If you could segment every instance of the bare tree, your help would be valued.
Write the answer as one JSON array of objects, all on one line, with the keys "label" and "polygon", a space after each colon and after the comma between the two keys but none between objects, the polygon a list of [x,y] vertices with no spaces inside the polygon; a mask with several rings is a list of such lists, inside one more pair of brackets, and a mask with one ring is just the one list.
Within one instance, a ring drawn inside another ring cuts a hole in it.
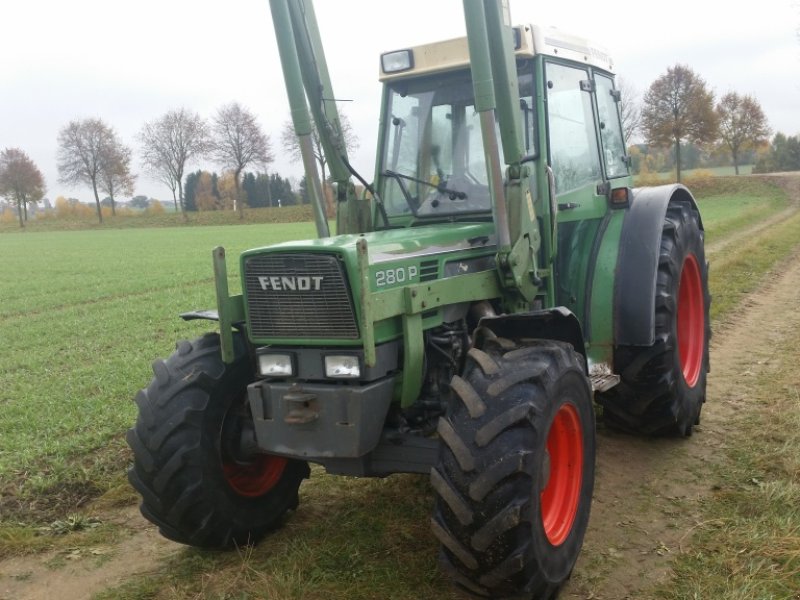
[{"label": "bare tree", "polygon": [[263,133],[253,114],[236,102],[220,107],[212,121],[212,155],[215,161],[233,172],[236,196],[234,208],[239,211],[239,217],[243,219],[243,204],[240,186],[240,176],[244,169],[251,164],[264,167],[274,160],[271,150],[268,136]]},{"label": "bare tree", "polygon": [[620,93],[620,102],[619,106],[624,138],[626,147],[630,146],[632,138],[639,132],[641,124],[641,110],[638,93],[635,87],[622,77],[617,76],[616,81],[616,86]]},{"label": "bare tree", "polygon": [[104,161],[119,143],[113,128],[97,118],[91,118],[78,121],[72,121],[60,131],[58,138],[57,164],[59,173],[59,182],[66,184],[84,184],[91,187],[94,194],[99,222],[103,223],[103,219],[98,191],[103,170]]},{"label": "bare tree", "polygon": [[704,80],[688,67],[683,65],[677,65],[670,68],[650,86],[644,98],[642,113],[642,128],[649,144],[660,146],[674,145],[675,151],[678,182],[681,174],[681,141],[702,143],[714,142],[718,134],[718,121],[714,110],[713,95],[707,88]]},{"label": "bare tree", "polygon": [[209,149],[209,136],[207,124],[197,113],[192,113],[182,108],[170,111],[161,117],[145,124],[139,135],[139,140],[142,146],[142,161],[145,168],[157,179],[163,182],[171,189],[176,211],[180,210],[185,215],[185,207],[183,187],[183,178],[186,166],[194,159],[202,157]]},{"label": "bare tree", "polygon": [[[281,133],[281,143],[284,150],[294,159],[298,162],[302,160],[298,139],[291,120],[287,120],[285,123]],[[359,146],[359,141],[357,136],[353,130],[349,120],[345,114],[340,113],[339,118],[343,140],[348,153],[355,151]],[[326,172],[327,162],[317,128],[316,123],[312,122],[312,140],[315,159],[320,166],[322,181],[326,181],[327,177]]]},{"label": "bare tree", "polygon": [[739,158],[742,151],[768,141],[771,132],[762,108],[756,99],[749,95],[741,96],[734,92],[730,92],[723,96],[717,105],[716,110],[720,125],[720,136],[731,152],[736,175],[739,175]]},{"label": "bare tree", "polygon": [[136,176],[131,173],[131,161],[132,153],[131,149],[115,139],[115,143],[108,147],[101,158],[101,168],[98,186],[110,199],[112,215],[116,215],[115,206],[115,195],[120,193],[129,195],[133,195]]},{"label": "bare tree", "polygon": [[[296,161],[303,162],[298,139],[291,118],[285,122],[281,135],[281,142],[284,150]],[[322,185],[327,186],[327,161],[316,124],[313,120],[311,137],[314,156],[320,168]],[[340,113],[339,118],[342,136],[346,150],[349,153],[357,149],[359,145],[358,137],[354,132],[350,122],[345,114]],[[335,213],[333,195],[325,192],[326,212],[329,217],[333,217]]]},{"label": "bare tree", "polygon": [[28,218],[27,211],[27,204],[31,202],[35,203],[42,199],[46,190],[42,173],[25,152],[17,148],[6,148],[0,155],[0,195],[17,205],[20,227],[24,228]]}]

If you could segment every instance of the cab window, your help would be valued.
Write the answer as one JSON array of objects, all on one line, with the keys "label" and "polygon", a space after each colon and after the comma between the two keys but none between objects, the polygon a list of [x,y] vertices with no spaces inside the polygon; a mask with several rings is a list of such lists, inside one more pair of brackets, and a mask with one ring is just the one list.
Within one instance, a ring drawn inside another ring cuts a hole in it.
[{"label": "cab window", "polygon": [[556,182],[556,192],[560,194],[594,183],[602,179],[601,167],[595,128],[591,94],[587,91],[589,78],[588,70],[548,62],[546,70],[547,104],[550,158]]},{"label": "cab window", "polygon": [[595,77],[599,124],[602,146],[607,178],[612,179],[628,175],[628,168],[624,140],[617,102],[615,98],[613,80],[607,76],[596,73]]}]

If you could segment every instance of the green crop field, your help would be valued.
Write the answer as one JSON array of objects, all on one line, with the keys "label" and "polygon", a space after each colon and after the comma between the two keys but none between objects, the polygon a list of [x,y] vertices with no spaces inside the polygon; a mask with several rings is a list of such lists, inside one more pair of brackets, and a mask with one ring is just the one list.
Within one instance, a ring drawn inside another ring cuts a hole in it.
[{"label": "green crop field", "polygon": [[[234,257],[246,248],[314,235],[313,224],[294,224],[215,227],[135,229],[12,234],[0,236],[0,253],[3,257],[0,311],[0,429],[3,433],[0,464],[3,515],[14,514],[9,500],[20,495],[52,494],[54,511],[74,500],[72,490],[86,488],[96,493],[105,491],[119,469],[125,430],[136,417],[131,395],[149,379],[152,359],[169,354],[175,341],[195,335],[210,324],[186,324],[176,316],[186,310],[215,307],[210,252],[215,245],[224,245]],[[229,269],[233,290],[238,284],[238,265],[231,259]]]},{"label": "green crop field", "polygon": [[[176,315],[187,310],[215,307],[210,252],[217,244],[227,247],[232,290],[239,288],[236,256],[246,248],[314,236],[313,223],[226,226],[137,228],[0,233],[0,456],[0,557],[47,547],[53,542],[39,538],[38,528],[66,518],[91,500],[112,496],[129,505],[135,502],[124,477],[131,457],[123,438],[136,417],[133,395],[150,380],[152,360],[170,354],[177,340],[194,337],[212,327],[208,322],[183,323]],[[432,541],[420,541],[413,531],[394,529],[391,519],[413,517],[418,528],[425,529],[430,502],[424,478],[400,477],[371,481],[325,478],[315,469],[315,478],[303,485],[303,497],[313,496],[317,504],[304,522],[294,522],[271,540],[273,552],[269,582],[244,578],[256,589],[273,589],[277,597],[375,598],[408,597],[423,588],[442,597],[455,597],[436,571]],[[735,182],[705,188],[699,199],[709,242],[720,239],[779,212],[788,205],[787,195],[771,182]],[[148,585],[183,587],[199,594],[190,578],[214,568],[232,568],[237,559],[186,553],[175,559],[173,573],[133,583],[134,592],[107,596],[150,598]],[[720,260],[722,269],[712,269],[712,295],[726,295],[725,311],[756,283],[745,260],[737,262],[736,252]],[[760,270],[768,269],[796,246],[800,224],[795,216],[774,231],[775,246],[752,252]],[[348,548],[348,557],[312,548],[313,544],[329,537]],[[348,518],[333,526],[325,517],[331,502]],[[386,582],[353,596],[353,586],[364,578]],[[323,595],[303,595],[316,580]],[[186,571],[187,581],[180,580],[180,568]],[[420,492],[409,498],[408,488]],[[408,574],[398,579],[399,569]]]}]

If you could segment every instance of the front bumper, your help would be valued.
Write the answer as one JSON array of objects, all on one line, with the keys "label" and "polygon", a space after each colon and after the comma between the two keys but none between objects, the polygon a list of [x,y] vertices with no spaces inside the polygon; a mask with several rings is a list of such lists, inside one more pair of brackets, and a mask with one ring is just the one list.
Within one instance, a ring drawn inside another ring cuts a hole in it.
[{"label": "front bumper", "polygon": [[389,376],[363,385],[302,383],[258,381],[248,386],[248,398],[253,416],[257,443],[261,451],[273,454],[306,459],[359,458],[371,452],[378,445],[392,398],[396,377]]}]

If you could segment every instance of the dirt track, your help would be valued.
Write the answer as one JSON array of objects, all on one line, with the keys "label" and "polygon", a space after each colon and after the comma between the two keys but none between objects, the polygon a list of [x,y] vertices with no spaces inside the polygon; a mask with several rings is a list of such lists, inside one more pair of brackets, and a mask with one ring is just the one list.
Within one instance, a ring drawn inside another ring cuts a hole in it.
[{"label": "dirt track", "polygon": [[[654,586],[667,580],[671,573],[670,562],[689,540],[693,529],[699,525],[699,504],[711,491],[711,461],[720,460],[717,451],[727,443],[726,420],[732,411],[758,410],[746,402],[757,375],[780,361],[781,340],[795,339],[800,331],[800,313],[796,310],[800,297],[800,250],[800,246],[785,262],[780,273],[770,274],[759,292],[746,297],[740,309],[716,326],[711,347],[711,371],[708,381],[707,402],[703,410],[701,424],[690,439],[682,440],[658,440],[638,439],[608,431],[601,427],[598,432],[597,479],[589,529],[582,553],[570,583],[561,596],[566,598],[619,599],[647,598]],[[769,222],[776,224],[797,210],[800,199],[800,176],[781,176],[782,184],[791,194],[794,205]],[[708,247],[711,260],[725,245]],[[760,225],[748,230],[753,233],[769,227]]]},{"label": "dirt track", "polygon": [[[618,599],[647,597],[650,589],[670,576],[670,559],[682,550],[694,528],[698,526],[699,502],[711,491],[710,464],[721,456],[716,452],[727,444],[726,420],[733,411],[759,410],[747,402],[754,381],[759,374],[773,368],[782,358],[778,350],[783,342],[795,339],[800,331],[800,314],[797,309],[800,285],[800,264],[797,251],[793,260],[787,261],[787,270],[775,276],[761,292],[746,299],[742,308],[730,321],[717,328],[711,351],[712,371],[709,377],[708,400],[695,435],[687,440],[641,440],[599,431],[598,477],[589,532],[572,581],[563,596],[569,598]],[[682,499],[681,505],[693,507],[687,512],[676,511],[676,499]]]},{"label": "dirt track", "polygon": [[[800,286],[800,247],[777,275],[772,273],[758,293],[746,298],[742,307],[716,328],[712,346],[708,396],[701,423],[694,436],[686,440],[648,440],[612,433],[600,426],[596,487],[589,530],[581,557],[562,598],[601,599],[647,598],[658,584],[667,581],[671,575],[671,560],[684,549],[699,521],[699,504],[711,491],[710,473],[712,461],[720,460],[718,450],[726,445],[726,418],[733,411],[758,410],[746,401],[755,377],[781,359],[776,351],[782,340],[800,335],[800,312],[796,310]],[[9,559],[0,563],[0,600],[84,599],[133,575],[155,569],[164,555],[176,551],[176,546],[164,541],[132,506],[114,515],[114,519],[132,532],[113,547],[83,548],[70,552]],[[800,198],[800,178],[791,181],[795,200]]]}]

